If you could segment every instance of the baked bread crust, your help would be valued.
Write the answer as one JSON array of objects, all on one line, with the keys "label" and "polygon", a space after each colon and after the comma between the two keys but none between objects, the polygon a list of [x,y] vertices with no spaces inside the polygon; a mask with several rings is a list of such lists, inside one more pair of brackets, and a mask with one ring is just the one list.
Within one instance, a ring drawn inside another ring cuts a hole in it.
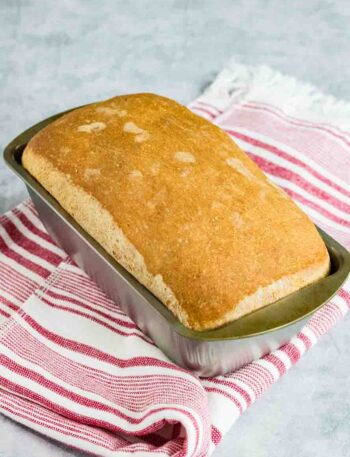
[{"label": "baked bread crust", "polygon": [[135,94],[115,98],[75,110],[44,128],[30,141],[23,154],[22,164],[58,201],[65,210],[120,263],[165,304],[185,326],[198,330],[215,328],[287,295],[325,276],[329,270],[328,252],[314,225],[285,193],[274,185],[225,132],[172,100],[152,94]]}]

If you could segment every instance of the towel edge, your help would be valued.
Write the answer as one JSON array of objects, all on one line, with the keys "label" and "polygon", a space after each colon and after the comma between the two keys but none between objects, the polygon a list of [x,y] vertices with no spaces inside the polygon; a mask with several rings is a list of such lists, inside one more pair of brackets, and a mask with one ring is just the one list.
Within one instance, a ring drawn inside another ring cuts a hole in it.
[{"label": "towel edge", "polygon": [[252,101],[264,103],[278,107],[284,114],[311,122],[315,122],[329,125],[350,133],[350,102],[339,99],[332,95],[326,94],[312,84],[301,81],[292,76],[284,74],[266,65],[245,65],[232,58],[196,101],[210,104],[222,111],[227,109],[231,105]]}]

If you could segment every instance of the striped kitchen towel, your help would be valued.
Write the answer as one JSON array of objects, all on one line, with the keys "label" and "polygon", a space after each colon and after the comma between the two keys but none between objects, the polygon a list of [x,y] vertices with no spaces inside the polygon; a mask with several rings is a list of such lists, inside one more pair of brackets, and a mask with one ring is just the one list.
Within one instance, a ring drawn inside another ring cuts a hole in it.
[{"label": "striped kitchen towel", "polygon": [[[350,286],[349,281],[334,299],[314,315],[300,333],[283,347],[229,375],[202,380],[172,363],[135,325],[66,255],[50,238],[39,220],[32,202],[28,200],[0,218],[0,411],[5,415],[43,434],[74,447],[102,456],[124,455],[203,456],[210,454],[238,417],[275,382],[347,312],[350,306]],[[252,157],[271,179],[283,188],[318,224],[346,246],[350,247],[350,105],[322,95],[313,88],[281,75],[265,67],[246,67],[232,62],[218,77],[205,93],[189,106],[192,110],[219,125]]]}]

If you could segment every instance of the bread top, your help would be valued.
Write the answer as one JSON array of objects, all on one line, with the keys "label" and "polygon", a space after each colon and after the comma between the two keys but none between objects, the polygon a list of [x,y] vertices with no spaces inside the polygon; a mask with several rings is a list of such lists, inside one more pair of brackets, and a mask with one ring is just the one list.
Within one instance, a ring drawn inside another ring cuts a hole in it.
[{"label": "bread top", "polygon": [[[246,312],[266,304],[266,299],[259,300],[259,292],[276,284],[286,281],[292,279],[294,290],[327,273],[329,261],[325,246],[312,222],[283,191],[276,187],[224,131],[172,100],[152,94],[135,94],[117,97],[72,111],[39,132],[30,142],[23,156],[23,165],[35,175],[35,161],[42,158],[55,170],[63,174],[69,183],[94,198],[111,216],[115,224],[141,255],[149,273],[154,277],[161,278],[179,305],[170,307],[184,324],[195,329],[205,329],[215,327],[235,317],[235,310],[247,297],[255,296],[259,302],[247,307]],[[166,298],[153,287],[154,293],[168,305]],[[65,206],[58,189],[55,197]],[[139,274],[137,279],[152,288]],[[308,274],[317,268],[317,276]],[[134,274],[132,266],[123,264]],[[281,294],[269,297],[280,298]],[[286,294],[292,290],[285,288]]]}]

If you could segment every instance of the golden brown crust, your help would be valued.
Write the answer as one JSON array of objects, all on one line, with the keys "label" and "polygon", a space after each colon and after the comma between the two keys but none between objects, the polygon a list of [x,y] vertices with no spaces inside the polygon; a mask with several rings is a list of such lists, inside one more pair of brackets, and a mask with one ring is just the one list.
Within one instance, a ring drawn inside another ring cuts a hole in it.
[{"label": "golden brown crust", "polygon": [[23,154],[23,165],[98,242],[170,308],[184,325],[200,330],[216,327],[284,296],[326,275],[329,267],[329,257],[323,242],[311,221],[287,196],[274,186],[248,157],[222,130],[172,100],[151,94],[136,94],[115,98],[71,112],[38,133],[30,142]]}]

